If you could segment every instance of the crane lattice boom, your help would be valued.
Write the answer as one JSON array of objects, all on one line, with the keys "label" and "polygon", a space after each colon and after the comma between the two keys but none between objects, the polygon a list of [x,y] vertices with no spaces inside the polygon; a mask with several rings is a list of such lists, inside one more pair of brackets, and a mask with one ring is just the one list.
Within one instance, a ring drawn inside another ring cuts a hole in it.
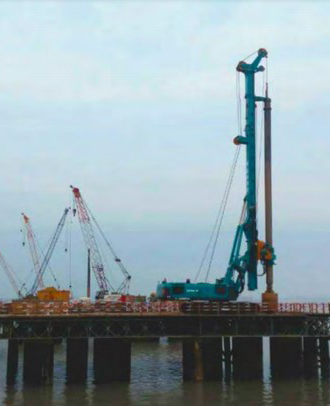
[{"label": "crane lattice boom", "polygon": [[[113,248],[108,240],[82,197],[79,189],[75,187],[71,186],[76,204],[78,215],[78,217],[86,246],[90,253],[91,265],[93,270],[100,290],[97,294],[97,298],[101,298],[108,294],[110,290],[114,293],[127,294],[131,277],[130,275],[116,254]],[[97,242],[92,223],[94,223],[97,229],[113,256],[116,263],[124,276],[124,280],[117,289],[112,286],[106,276],[105,269]]]},{"label": "crane lattice boom", "polygon": [[11,267],[7,262],[4,257],[0,251],[0,262],[7,276],[12,287],[19,297],[21,297],[21,294],[15,279],[14,276],[13,271]]},{"label": "crane lattice boom", "polygon": [[115,290],[111,285],[106,277],[103,264],[102,259],[93,228],[86,204],[85,203],[78,188],[71,186],[75,201],[78,214],[78,217],[82,232],[86,247],[90,250],[90,256],[91,264],[100,292],[101,296],[108,294],[110,290],[115,292]]},{"label": "crane lattice boom", "polygon": [[44,257],[36,278],[32,287],[29,294],[33,295],[35,294],[40,284],[40,281],[47,267],[53,252],[64,226],[67,215],[69,211],[69,208],[66,208],[57,226],[54,234],[52,238],[48,249]]},{"label": "crane lattice boom", "polygon": [[[27,237],[31,256],[35,271],[37,275],[40,268],[40,264],[39,257],[36,246],[34,234],[32,228],[29,217],[22,213],[24,223],[26,227]],[[44,288],[44,283],[42,277],[40,280],[39,286],[40,288]]]}]

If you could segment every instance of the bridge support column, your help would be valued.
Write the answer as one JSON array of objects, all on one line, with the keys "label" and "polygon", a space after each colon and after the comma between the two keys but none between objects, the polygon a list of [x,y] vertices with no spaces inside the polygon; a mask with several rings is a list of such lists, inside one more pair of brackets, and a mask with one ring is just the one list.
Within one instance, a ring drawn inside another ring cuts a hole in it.
[{"label": "bridge support column", "polygon": [[220,380],[222,376],[222,343],[220,338],[215,339],[211,338],[209,339],[186,339],[182,341],[183,379],[186,381],[204,381]]},{"label": "bridge support column", "polygon": [[11,385],[15,383],[16,382],[16,378],[18,367],[18,356],[19,344],[18,340],[14,340],[10,339],[8,340],[7,361],[7,384]]},{"label": "bridge support column", "polygon": [[222,345],[222,338],[207,338],[202,340],[202,352],[204,375],[204,380],[209,381],[217,381],[222,379],[222,356],[223,352]]},{"label": "bridge support column", "polygon": [[330,366],[329,349],[329,342],[328,338],[319,337],[319,352],[321,371],[321,376],[324,377],[329,377]]},{"label": "bridge support column", "polygon": [[195,357],[194,345],[194,341],[196,340],[190,339],[184,339],[182,342],[182,359],[183,379],[184,381],[188,381],[195,380],[195,362],[194,355]]},{"label": "bridge support column", "polygon": [[240,379],[245,380],[254,379],[258,379],[262,378],[263,370],[263,356],[262,337],[232,337],[233,357],[233,375],[234,379]]},{"label": "bridge support column", "polygon": [[123,339],[111,338],[98,338],[94,340],[94,379],[95,383],[107,383],[115,381],[130,381],[131,357],[131,343]]},{"label": "bridge support column", "polygon": [[23,377],[24,383],[30,384],[45,383],[50,383],[52,379],[53,373],[53,360],[54,354],[53,341],[49,340],[26,340],[24,343],[24,358]]},{"label": "bridge support column", "polygon": [[273,378],[282,378],[299,377],[302,372],[302,338],[283,337],[270,337],[270,350],[271,372]]},{"label": "bridge support column", "polygon": [[304,376],[307,378],[316,377],[318,373],[318,355],[317,338],[311,337],[304,337],[303,340],[303,366]]},{"label": "bridge support column", "polygon": [[232,369],[232,355],[231,342],[231,338],[229,337],[224,337],[223,342],[224,340],[224,359],[225,369],[225,379],[227,382],[231,379]]},{"label": "bridge support column", "polygon": [[87,377],[88,355],[88,338],[77,338],[79,339],[71,338],[67,338],[66,357],[66,374],[68,383],[82,383],[86,381]]}]

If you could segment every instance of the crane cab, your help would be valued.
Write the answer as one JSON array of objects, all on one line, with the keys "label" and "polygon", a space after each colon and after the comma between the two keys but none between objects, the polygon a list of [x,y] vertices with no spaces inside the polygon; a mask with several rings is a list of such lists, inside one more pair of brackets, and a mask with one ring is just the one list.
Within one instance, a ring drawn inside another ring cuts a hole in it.
[{"label": "crane cab", "polygon": [[236,300],[238,295],[234,285],[230,286],[224,283],[222,279],[216,280],[216,283],[191,283],[189,279],[185,282],[168,282],[165,280],[157,285],[156,296],[158,300],[192,300],[223,301]]}]

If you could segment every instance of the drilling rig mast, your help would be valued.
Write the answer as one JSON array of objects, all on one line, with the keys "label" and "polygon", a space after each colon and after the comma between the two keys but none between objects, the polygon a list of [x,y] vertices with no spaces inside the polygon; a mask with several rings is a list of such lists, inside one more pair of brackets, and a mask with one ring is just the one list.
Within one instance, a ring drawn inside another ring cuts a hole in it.
[{"label": "drilling rig mast", "polygon": [[[277,299],[277,295],[273,291],[273,266],[276,258],[272,244],[271,190],[270,128],[270,120],[271,109],[268,94],[268,86],[265,96],[256,96],[255,91],[255,75],[266,70],[260,64],[263,58],[267,58],[267,51],[262,48],[257,51],[257,55],[251,63],[240,61],[235,70],[245,76],[245,99],[246,103],[245,116],[245,134],[240,134],[234,138],[234,144],[244,146],[246,150],[246,192],[243,203],[243,208],[239,223],[237,227],[227,269],[223,278],[217,279],[214,284],[203,282],[198,283],[182,282],[169,282],[165,280],[157,286],[157,298],[164,299],[212,300],[223,301],[236,300],[244,290],[246,279],[248,290],[257,290],[257,272],[258,260],[263,266],[267,281],[267,290],[263,296],[263,300],[274,303]],[[256,102],[263,102],[265,115],[265,177],[266,185],[265,189],[266,203],[266,243],[258,239],[257,218],[257,191],[256,128]],[[244,237],[246,242],[245,252],[241,253]]]}]

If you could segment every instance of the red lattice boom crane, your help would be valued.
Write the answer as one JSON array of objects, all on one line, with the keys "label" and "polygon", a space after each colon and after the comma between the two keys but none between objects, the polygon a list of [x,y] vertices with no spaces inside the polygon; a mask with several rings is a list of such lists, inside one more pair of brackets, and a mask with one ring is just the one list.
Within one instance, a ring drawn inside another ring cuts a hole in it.
[{"label": "red lattice boom crane", "polygon": [[[39,254],[38,256],[38,254],[36,245],[35,241],[35,237],[32,228],[29,217],[22,213],[23,219],[26,229],[26,233],[29,245],[30,252],[35,272],[36,272],[37,276],[40,268]],[[39,288],[44,288],[44,285],[43,278],[39,278]],[[24,241],[22,245],[25,245]]]},{"label": "red lattice boom crane", "polygon": [[[90,258],[91,266],[97,282],[99,290],[96,294],[96,298],[99,299],[105,298],[107,295],[115,293],[116,294],[126,295],[128,293],[129,285],[131,277],[119,258],[117,256],[113,248],[105,236],[99,225],[92,214],[82,196],[79,189],[76,187],[70,186],[72,190],[76,207],[73,212],[77,212],[80,225],[87,250],[90,250]],[[93,222],[101,235],[114,258],[115,262],[119,267],[124,276],[124,280],[117,289],[109,281],[106,275],[106,271],[93,227]]]}]

